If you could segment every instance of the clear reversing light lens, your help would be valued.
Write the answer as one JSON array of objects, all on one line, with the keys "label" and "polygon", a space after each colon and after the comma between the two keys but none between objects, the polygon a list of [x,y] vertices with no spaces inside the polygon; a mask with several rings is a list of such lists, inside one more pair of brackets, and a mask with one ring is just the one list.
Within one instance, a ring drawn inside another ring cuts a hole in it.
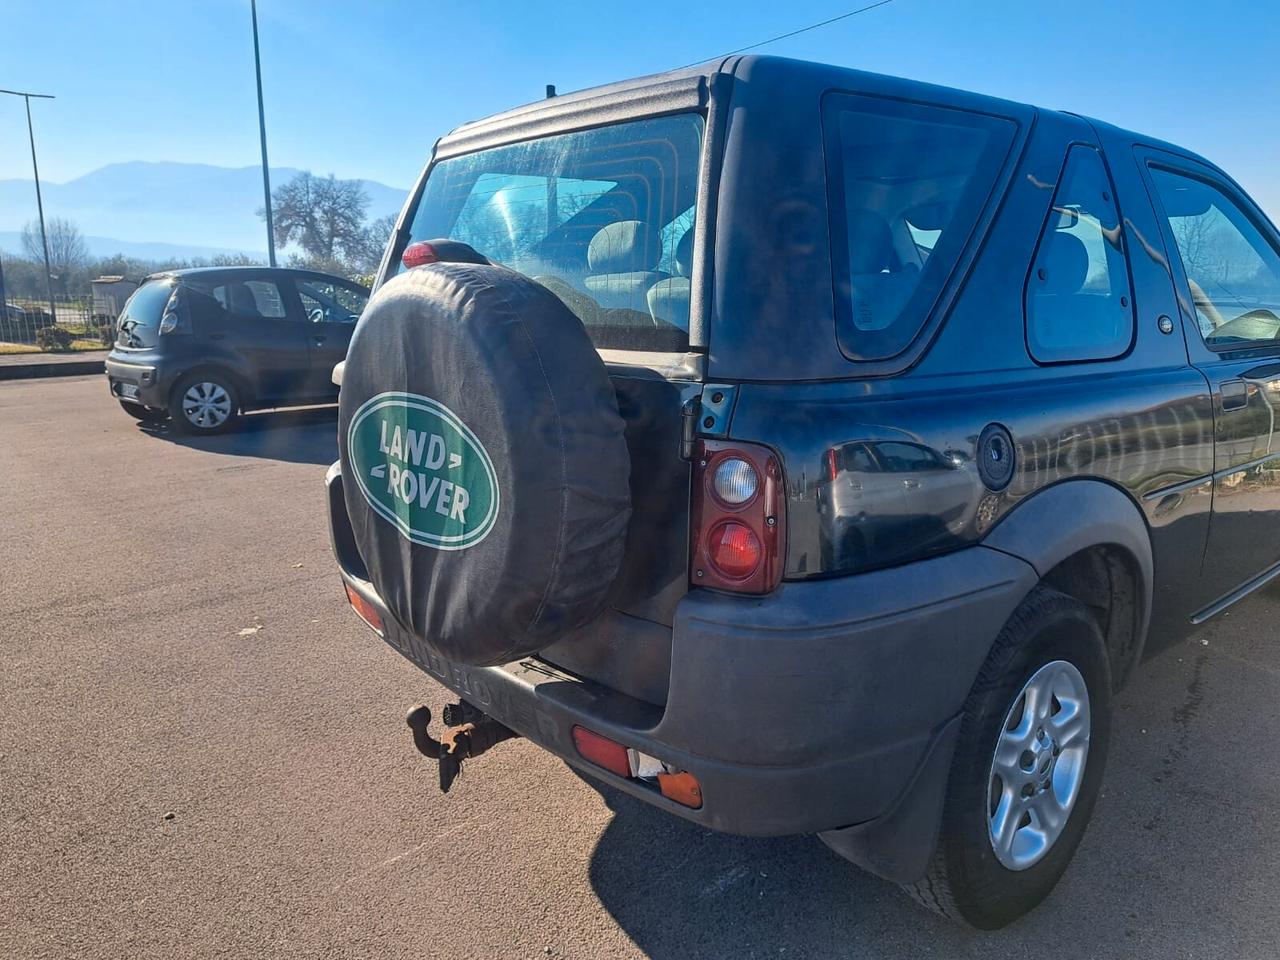
[{"label": "clear reversing light lens", "polygon": [[758,485],[758,478],[755,470],[747,461],[737,458],[729,458],[720,463],[716,470],[713,481],[715,492],[718,498],[727,504],[736,506],[747,502],[755,495]]}]

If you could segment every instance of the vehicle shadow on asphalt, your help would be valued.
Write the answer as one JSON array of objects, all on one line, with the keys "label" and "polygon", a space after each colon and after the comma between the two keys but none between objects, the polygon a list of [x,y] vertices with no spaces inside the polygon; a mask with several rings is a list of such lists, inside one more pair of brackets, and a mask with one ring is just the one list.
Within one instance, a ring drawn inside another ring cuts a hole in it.
[{"label": "vehicle shadow on asphalt", "polygon": [[[843,861],[812,836],[754,839],[715,833],[657,811],[642,802],[604,786],[596,786],[615,815],[597,845],[589,869],[590,881],[605,908],[645,954],[657,960],[686,960],[691,957],[758,957],[879,956],[895,939],[892,930],[907,923],[919,930],[931,930],[929,940],[940,945],[954,940],[959,930],[914,906],[899,889]],[[901,956],[920,955],[910,950]]]},{"label": "vehicle shadow on asphalt", "polygon": [[843,861],[812,837],[755,839],[716,834],[597,783],[593,785],[614,813],[589,862],[589,879],[603,905],[647,956],[665,960],[699,957],[885,957],[938,958],[1040,955],[1048,943],[1072,943],[1071,955],[1090,958],[1146,956],[1274,956],[1274,942],[1239,942],[1240,917],[1269,918],[1261,926],[1275,926],[1273,849],[1280,831],[1264,814],[1275,806],[1274,768],[1239,748],[1237,723],[1197,714],[1214,690],[1227,691],[1246,717],[1274,716],[1276,674],[1244,658],[1250,649],[1224,626],[1207,632],[1214,646],[1181,645],[1150,661],[1117,702],[1106,786],[1080,852],[1048,901],[1003,931],[979,932],[946,921],[916,905],[900,889]]},{"label": "vehicle shadow on asphalt", "polygon": [[259,411],[247,414],[226,433],[209,436],[193,436],[174,430],[169,422],[157,425],[139,424],[139,429],[153,436],[187,448],[231,456],[260,458],[286,462],[328,465],[338,458],[336,432],[337,406],[323,406],[292,409]]}]

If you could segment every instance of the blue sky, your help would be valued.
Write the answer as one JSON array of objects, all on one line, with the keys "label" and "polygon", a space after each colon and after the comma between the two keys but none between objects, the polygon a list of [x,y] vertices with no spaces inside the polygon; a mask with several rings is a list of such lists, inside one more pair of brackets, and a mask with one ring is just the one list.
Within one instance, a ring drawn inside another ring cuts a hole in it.
[{"label": "blue sky", "polygon": [[[409,186],[436,137],[458,123],[539,97],[548,81],[566,91],[699,60],[857,7],[859,0],[708,0],[646,3],[393,0],[365,4],[324,0],[261,0],[259,8],[271,164]],[[1024,0],[897,0],[881,8],[761,50],[922,79],[1089,114],[1185,144],[1225,166],[1280,218],[1280,5],[1259,0],[1031,3]],[[107,163],[137,159],[195,161],[244,167],[259,160],[247,0],[105,3],[98,0],[0,0],[0,85],[56,93],[58,100],[34,105],[43,176],[62,182]],[[21,101],[0,96],[0,178],[30,176]]]}]

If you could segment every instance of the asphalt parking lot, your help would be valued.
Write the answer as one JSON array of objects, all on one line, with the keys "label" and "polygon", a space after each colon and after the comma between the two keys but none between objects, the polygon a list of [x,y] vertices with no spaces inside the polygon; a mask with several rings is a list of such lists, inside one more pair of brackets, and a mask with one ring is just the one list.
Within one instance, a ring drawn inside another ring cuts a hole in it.
[{"label": "asphalt parking lot", "polygon": [[1000,934],[968,933],[921,911],[894,887],[857,871],[810,838],[752,840],[709,833],[616,794],[596,792],[555,759],[518,740],[476,761],[448,797],[437,794],[434,769],[412,750],[402,717],[412,702],[444,703],[442,690],[372,637],[348,610],[329,558],[321,480],[336,451],[332,409],[255,415],[234,435],[194,440],[144,430],[118,410],[98,376],[0,384],[0,957],[650,957],[679,960],[695,957],[1276,957],[1280,947],[1280,587],[1242,604],[1198,637],[1149,662],[1121,699],[1107,787],[1082,851],[1050,902]]}]

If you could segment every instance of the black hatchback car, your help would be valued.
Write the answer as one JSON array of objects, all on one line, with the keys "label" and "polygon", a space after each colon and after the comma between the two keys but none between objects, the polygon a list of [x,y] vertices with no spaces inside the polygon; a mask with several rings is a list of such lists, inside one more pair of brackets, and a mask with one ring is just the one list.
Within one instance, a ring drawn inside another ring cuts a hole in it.
[{"label": "black hatchback car", "polygon": [[242,411],[256,407],[332,401],[337,391],[331,380],[333,367],[345,356],[353,328],[369,297],[368,289],[339,277],[304,270],[236,267],[168,271],[149,276],[129,300],[117,323],[117,340],[105,363],[110,391],[129,415],[148,423],[170,418],[175,428],[190,433],[214,433],[227,429]]}]

